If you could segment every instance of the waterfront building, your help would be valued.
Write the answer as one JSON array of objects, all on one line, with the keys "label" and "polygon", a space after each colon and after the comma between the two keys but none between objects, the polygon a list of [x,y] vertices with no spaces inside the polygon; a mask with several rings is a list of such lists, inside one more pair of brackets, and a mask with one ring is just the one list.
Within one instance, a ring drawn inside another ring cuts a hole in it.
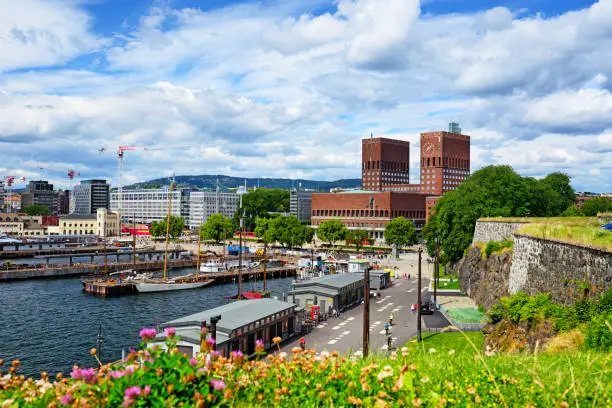
[{"label": "waterfront building", "polygon": [[302,282],[297,282],[293,283],[293,290],[288,293],[296,307],[306,307],[314,305],[320,306],[321,313],[326,313],[334,309],[339,310],[343,310],[356,303],[360,302],[363,298],[363,276],[348,274],[339,274],[327,275],[320,278]]},{"label": "waterfront building", "polygon": [[[253,355],[255,351],[255,342],[260,339],[263,341],[265,350],[273,347],[272,339],[279,336],[283,341],[296,335],[297,329],[297,322],[294,304],[270,298],[236,301],[211,309],[170,321],[161,325],[161,329],[171,327],[176,328],[176,335],[182,337],[177,346],[179,351],[191,357],[200,352],[201,328],[206,326],[210,332],[213,317],[221,317],[216,324],[216,349],[224,356],[228,356],[230,352],[239,350],[248,356]],[[155,344],[165,347],[163,331],[156,338]]]},{"label": "waterfront building", "polygon": [[[111,192],[111,211],[120,212],[124,221],[131,223],[133,222],[147,224],[165,219],[168,214],[169,187],[157,189],[123,189],[121,199],[118,191]],[[190,190],[184,189],[174,189],[170,198],[171,204],[171,215],[182,217],[187,220],[189,213],[189,196]]]},{"label": "waterfront building", "polygon": [[70,214],[85,215],[95,214],[98,209],[110,209],[110,186],[105,180],[94,179],[90,180],[84,180],[78,185],[74,186],[70,200]]},{"label": "waterfront building", "polygon": [[373,190],[381,190],[386,186],[396,184],[405,184],[409,183],[409,173],[410,143],[406,141],[386,138],[375,138],[371,137],[362,140],[362,185],[364,189]]},{"label": "waterfront building", "polygon": [[323,222],[330,219],[339,219],[349,230],[361,229],[369,231],[373,239],[383,239],[385,226],[394,218],[401,216],[414,222],[418,229],[426,223],[425,203],[426,195],[414,193],[379,192],[358,190],[349,190],[330,193],[313,193],[312,198],[312,225],[315,229]]},{"label": "waterfront building", "polygon": [[[386,288],[391,282],[391,269],[386,270],[380,269],[371,269],[369,273],[370,285],[370,290],[378,290]],[[364,271],[358,271],[354,274],[360,276],[361,279],[363,279]]]},{"label": "waterfront building", "polygon": [[43,236],[48,234],[48,228],[59,225],[59,217],[55,216],[29,216],[21,214],[6,214],[0,214],[0,233],[4,233],[8,235],[28,237]]},{"label": "waterfront building", "polygon": [[296,216],[300,221],[311,221],[312,197],[312,191],[292,190],[290,193],[290,215]]},{"label": "waterfront building", "polygon": [[233,218],[240,201],[240,195],[235,192],[220,192],[218,188],[215,192],[191,192],[189,198],[189,215],[188,224],[190,229],[195,229],[199,228],[200,224],[206,223],[207,218],[216,213],[220,213],[226,217]]},{"label": "waterfront building", "polygon": [[53,191],[53,184],[49,184],[48,181],[40,180],[35,181],[30,181],[26,187],[26,191],[21,194],[21,208],[24,209],[33,205],[38,205],[45,206],[49,209],[50,215],[57,215],[58,209],[58,197],[57,192]]},{"label": "waterfront building", "polygon": [[115,213],[103,208],[98,208],[95,214],[71,214],[65,217],[60,218],[59,223],[59,235],[69,236],[78,235],[96,235],[99,237],[108,237],[120,235],[120,223],[119,214]]}]

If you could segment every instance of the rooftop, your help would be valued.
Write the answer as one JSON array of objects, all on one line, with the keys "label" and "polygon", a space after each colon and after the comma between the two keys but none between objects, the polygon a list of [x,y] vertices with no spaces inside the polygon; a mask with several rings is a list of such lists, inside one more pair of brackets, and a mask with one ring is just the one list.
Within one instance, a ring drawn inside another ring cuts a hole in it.
[{"label": "rooftop", "polygon": [[339,274],[327,275],[323,277],[304,282],[294,284],[295,291],[297,288],[311,286],[325,286],[337,289],[344,287],[356,282],[363,280],[363,277],[353,274],[348,273],[344,274]]},{"label": "rooftop", "polygon": [[90,219],[94,219],[94,221],[97,217],[97,215],[95,214],[84,215],[78,214],[72,214],[62,217],[62,219],[68,219],[66,220],[75,219],[83,219],[81,220]]},{"label": "rooftop", "polygon": [[176,325],[181,325],[183,326],[191,324],[199,326],[205,321],[209,324],[212,316],[221,315],[221,319],[218,324],[218,328],[222,328],[231,331],[276,313],[286,310],[295,308],[293,304],[269,298],[261,299],[237,301],[177,319],[164,323],[162,327],[170,327]]}]

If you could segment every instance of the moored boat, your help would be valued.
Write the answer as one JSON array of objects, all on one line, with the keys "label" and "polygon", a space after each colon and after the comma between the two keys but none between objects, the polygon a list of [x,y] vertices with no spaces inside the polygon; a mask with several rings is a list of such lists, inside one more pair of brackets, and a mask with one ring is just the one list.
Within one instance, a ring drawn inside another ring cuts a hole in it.
[{"label": "moored boat", "polygon": [[184,290],[200,288],[208,285],[214,282],[213,280],[197,281],[193,282],[189,282],[175,281],[171,280],[163,281],[148,280],[143,282],[133,282],[136,288],[139,293],[145,293],[160,292],[180,290]]}]

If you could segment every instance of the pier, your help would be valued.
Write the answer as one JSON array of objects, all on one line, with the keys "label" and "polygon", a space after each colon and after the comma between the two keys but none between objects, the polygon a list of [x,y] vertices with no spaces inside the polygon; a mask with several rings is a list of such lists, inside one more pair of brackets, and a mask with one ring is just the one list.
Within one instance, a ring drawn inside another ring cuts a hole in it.
[{"label": "pier", "polygon": [[[108,280],[104,277],[100,276],[83,281],[83,288],[85,292],[93,295],[106,296],[117,296],[135,294],[137,293],[136,286],[131,283],[119,283],[118,279]],[[237,279],[239,271],[228,271],[230,272],[206,273],[200,273],[199,276],[214,280],[213,284],[233,282]],[[293,267],[281,267],[279,268],[271,268],[266,271],[266,279],[273,279],[289,277],[297,275],[297,268]],[[242,278],[247,281],[252,280],[263,280],[264,270],[256,269],[258,270],[248,270],[242,271]]]}]

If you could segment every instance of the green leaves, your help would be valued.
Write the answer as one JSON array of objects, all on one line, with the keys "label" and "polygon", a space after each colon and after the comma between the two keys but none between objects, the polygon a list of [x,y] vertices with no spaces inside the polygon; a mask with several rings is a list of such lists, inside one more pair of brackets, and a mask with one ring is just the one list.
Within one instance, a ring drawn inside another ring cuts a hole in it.
[{"label": "green leaves", "polygon": [[365,230],[361,229],[355,230],[349,230],[347,234],[346,239],[347,244],[354,244],[358,252],[363,245],[363,242],[370,239],[369,232]]},{"label": "green leaves", "polygon": [[418,239],[413,222],[402,217],[392,219],[386,226],[384,233],[385,240],[388,245],[395,245],[399,248],[416,244]]},{"label": "green leaves", "polygon": [[278,216],[269,220],[265,220],[267,225],[267,232],[265,232],[264,221],[259,221],[260,229],[258,230],[262,237],[265,237],[269,240],[266,242],[279,242],[284,246],[299,247],[306,243],[311,242],[314,234],[313,228],[302,224],[296,216]]},{"label": "green leaves", "polygon": [[[184,220],[182,217],[174,216],[170,216],[170,223],[169,236],[173,238],[177,238],[183,233],[184,227]],[[158,222],[153,222],[151,225],[150,232],[153,237],[165,237],[166,233],[167,223],[166,224],[168,217],[163,220]]]},{"label": "green leaves", "polygon": [[35,204],[32,205],[23,209],[23,212],[30,216],[46,216],[50,215],[50,211],[48,207],[43,205]]},{"label": "green leaves", "polygon": [[233,225],[231,219],[222,215],[222,214],[217,213],[210,216],[200,230],[200,237],[205,240],[212,240],[218,243],[223,240],[231,238],[233,235]]},{"label": "green leaves", "polygon": [[[245,218],[245,230],[252,231],[256,228],[256,218],[270,218],[269,213],[285,213],[289,211],[289,205],[290,195],[289,191],[278,189],[269,189],[261,188],[243,195],[243,210]],[[234,222],[237,226],[241,213],[239,208],[234,216]]]},{"label": "green leaves", "polygon": [[334,242],[339,241],[346,239],[348,233],[348,229],[340,220],[332,219],[331,220],[327,220],[320,224],[317,230],[317,235],[319,239],[329,242],[332,246]]}]

